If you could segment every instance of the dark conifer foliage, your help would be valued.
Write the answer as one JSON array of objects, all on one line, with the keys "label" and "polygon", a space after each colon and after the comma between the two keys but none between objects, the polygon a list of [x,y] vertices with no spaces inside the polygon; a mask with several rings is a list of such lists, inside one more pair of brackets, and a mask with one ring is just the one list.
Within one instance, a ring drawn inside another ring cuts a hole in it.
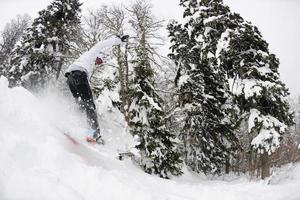
[{"label": "dark conifer foliage", "polygon": [[168,27],[172,44],[171,49],[173,53],[169,55],[175,62],[179,68],[176,79],[180,95],[178,101],[186,116],[181,136],[185,147],[185,159],[188,166],[196,172],[215,173],[220,172],[224,166],[225,162],[237,147],[237,139],[234,134],[234,127],[237,125],[233,121],[232,114],[233,108],[231,104],[231,92],[230,94],[226,73],[223,69],[218,67],[218,63],[214,53],[217,51],[217,43],[229,19],[228,14],[228,7],[222,5],[220,1],[181,1],[181,5],[185,7],[184,16],[186,24],[171,23]]},{"label": "dark conifer foliage", "polygon": [[[203,0],[181,0],[181,4],[185,9],[184,14],[185,24],[174,22],[168,27],[172,44],[170,57],[174,60],[179,69],[175,80],[180,93],[179,102],[186,114],[185,127],[182,131],[182,137],[184,141],[186,150],[186,161],[189,166],[196,171],[212,172],[220,171],[225,160],[239,145],[234,133],[238,130],[240,122],[248,126],[248,132],[244,133],[254,135],[250,143],[252,150],[267,154],[273,153],[280,144],[282,135],[293,122],[287,101],[288,91],[284,84],[279,79],[278,67],[279,62],[275,55],[270,53],[268,45],[263,39],[257,28],[237,14],[231,12],[228,6],[224,5],[222,0],[213,1]],[[195,163],[200,162],[199,168]]]},{"label": "dark conifer foliage", "polygon": [[288,98],[288,90],[284,84],[280,81],[278,72],[279,62],[275,55],[269,52],[268,43],[264,40],[256,27],[247,22],[242,22],[237,29],[227,29],[226,37],[223,37],[227,47],[221,50],[218,58],[221,67],[225,69],[228,73],[229,78],[232,78],[234,82],[233,86],[234,90],[235,100],[240,109],[240,116],[247,122],[249,133],[253,133],[254,137],[251,143],[253,149],[261,153],[266,153],[271,154],[279,147],[282,136],[286,131],[288,127],[293,124],[293,117],[289,107]]},{"label": "dark conifer foliage", "polygon": [[79,14],[81,5],[78,0],[54,0],[47,8],[39,12],[39,16],[34,21],[31,27],[27,31],[21,41],[16,47],[14,51],[14,55],[11,61],[11,67],[9,74],[10,84],[13,86],[23,84],[27,89],[36,90],[41,87],[52,78],[58,78],[60,72],[63,64],[67,62],[66,57],[70,56],[70,47],[76,36],[80,22],[80,18]]},{"label": "dark conifer foliage", "polygon": [[131,131],[133,135],[138,137],[139,143],[137,147],[141,152],[143,158],[141,164],[146,172],[152,174],[156,174],[164,178],[168,178],[171,174],[176,175],[181,174],[181,161],[180,156],[174,144],[175,138],[173,134],[166,129],[165,123],[165,115],[162,104],[162,100],[154,88],[152,83],[153,75],[153,71],[150,64],[144,49],[139,46],[136,50],[135,71],[135,75],[132,88],[129,90],[132,98],[132,102],[129,108],[129,118],[130,116],[129,124],[131,127]]},{"label": "dark conifer foliage", "polygon": [[140,151],[142,156],[141,165],[147,173],[156,174],[164,178],[168,178],[172,175],[177,175],[181,174],[181,160],[180,155],[176,147],[175,139],[175,135],[166,128],[165,112],[163,108],[163,101],[155,89],[154,84],[154,64],[151,52],[152,52],[152,46],[148,40],[157,30],[160,26],[160,23],[156,21],[152,15],[151,6],[145,2],[141,1],[137,1],[131,8],[130,12],[131,12],[132,19],[130,22],[136,33],[136,39],[132,54],[132,65],[134,73],[129,91],[130,104],[128,109],[129,115],[129,124],[133,135],[138,138],[139,142],[137,147]]},{"label": "dark conifer foliage", "polygon": [[24,33],[31,23],[31,17],[27,14],[23,14],[25,15],[17,15],[17,17],[13,19],[8,23],[6,24],[4,28],[1,32],[0,39],[0,76],[2,75],[6,76],[7,72],[8,69],[9,71],[9,59],[12,55],[14,47],[16,44],[22,37]]}]

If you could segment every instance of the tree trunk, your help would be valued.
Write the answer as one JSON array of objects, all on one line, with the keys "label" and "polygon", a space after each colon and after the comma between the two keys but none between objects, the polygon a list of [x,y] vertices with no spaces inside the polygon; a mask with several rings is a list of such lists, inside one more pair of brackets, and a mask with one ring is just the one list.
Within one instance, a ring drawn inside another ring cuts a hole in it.
[{"label": "tree trunk", "polygon": [[253,159],[252,157],[253,153],[251,149],[248,153],[248,168],[250,177],[254,176],[253,175],[253,168],[252,170],[253,163],[252,165]]},{"label": "tree trunk", "polygon": [[261,156],[261,178],[264,179],[270,176],[270,161],[269,156],[267,152],[264,152]]},{"label": "tree trunk", "polygon": [[62,67],[63,63],[61,59],[58,64],[56,75],[56,80],[58,80],[58,78],[59,78]]},{"label": "tree trunk", "polygon": [[261,172],[260,170],[261,162],[260,164],[260,159],[256,150],[255,152],[254,150],[253,155],[254,153],[253,166],[253,171],[254,177],[256,174],[256,178],[260,177]]},{"label": "tree trunk", "polygon": [[125,48],[124,62],[126,63],[124,63],[125,67],[125,91],[128,92],[129,86],[129,70],[128,55],[128,43],[126,43]]},{"label": "tree trunk", "polygon": [[230,170],[230,158],[231,157],[227,156],[225,166],[225,173],[228,174],[229,174]]}]

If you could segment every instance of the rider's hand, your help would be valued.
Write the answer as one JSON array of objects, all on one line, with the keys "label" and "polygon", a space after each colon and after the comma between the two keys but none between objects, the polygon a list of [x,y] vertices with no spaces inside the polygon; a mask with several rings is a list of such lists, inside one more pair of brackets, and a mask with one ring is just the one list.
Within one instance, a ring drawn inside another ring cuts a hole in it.
[{"label": "rider's hand", "polygon": [[120,36],[116,36],[120,38],[122,42],[128,42],[129,38],[129,35],[124,35]]}]

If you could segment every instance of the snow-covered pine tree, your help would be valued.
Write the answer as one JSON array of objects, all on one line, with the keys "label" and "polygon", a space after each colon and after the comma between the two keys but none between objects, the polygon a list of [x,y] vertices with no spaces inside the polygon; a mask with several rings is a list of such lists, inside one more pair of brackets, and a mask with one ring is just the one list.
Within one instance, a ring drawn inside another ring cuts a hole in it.
[{"label": "snow-covered pine tree", "polygon": [[25,15],[17,15],[17,17],[6,24],[4,28],[1,32],[0,39],[0,77],[2,73],[5,77],[9,66],[9,59],[12,55],[12,52],[16,43],[20,40],[24,33],[31,23],[31,17],[27,14],[23,14]]},{"label": "snow-covered pine tree", "polygon": [[174,143],[174,135],[166,129],[165,123],[165,115],[162,104],[162,100],[155,90],[153,82],[154,78],[154,72],[151,60],[151,46],[147,38],[151,35],[158,25],[152,16],[149,4],[142,1],[137,1],[131,8],[131,13],[132,17],[131,24],[136,32],[136,38],[133,54],[132,63],[134,70],[134,74],[133,81],[130,86],[129,93],[131,102],[128,109],[129,115],[129,124],[133,135],[138,138],[139,142],[137,147],[140,151],[142,156],[141,165],[146,172],[152,174],[156,174],[163,178],[167,178],[171,175],[177,175],[181,174],[181,165],[182,161]]},{"label": "snow-covered pine tree", "polygon": [[230,104],[231,95],[229,91],[229,86],[225,71],[219,67],[216,59],[217,43],[230,20],[229,15],[229,8],[223,5],[221,0],[210,1],[204,0],[181,0],[181,4],[185,9],[184,14],[185,24],[172,23],[168,26],[169,34],[171,41],[171,51],[170,58],[174,60],[179,69],[175,80],[178,85],[178,91],[179,95],[178,102],[182,109],[185,115],[184,127],[181,134],[185,149],[185,160],[187,165],[196,172],[215,173],[221,172],[229,157],[237,149],[237,139],[234,134],[234,128],[236,125],[232,118],[233,108]]},{"label": "snow-covered pine tree", "polygon": [[284,84],[280,81],[278,72],[279,62],[275,55],[269,52],[268,43],[264,40],[256,27],[249,23],[244,21],[235,29],[228,28],[223,34],[222,39],[219,41],[220,47],[217,54],[219,66],[226,69],[228,76],[233,80],[234,98],[240,110],[240,116],[248,126],[248,134],[253,134],[251,145],[252,149],[261,155],[262,169],[262,178],[269,176],[269,162],[268,155],[270,155],[280,146],[282,135],[286,132],[287,128],[293,124],[293,117],[289,109],[288,96],[288,90]]},{"label": "snow-covered pine tree", "polygon": [[39,16],[34,21],[31,27],[27,31],[21,41],[16,47],[14,51],[14,56],[11,60],[11,68],[9,72],[9,76],[10,84],[13,86],[22,84],[27,88],[36,91],[51,79],[59,76],[62,66],[66,62],[66,58],[70,55],[71,50],[70,46],[75,39],[78,28],[80,24],[80,9],[81,3],[77,0],[54,0],[47,8],[39,12]]}]

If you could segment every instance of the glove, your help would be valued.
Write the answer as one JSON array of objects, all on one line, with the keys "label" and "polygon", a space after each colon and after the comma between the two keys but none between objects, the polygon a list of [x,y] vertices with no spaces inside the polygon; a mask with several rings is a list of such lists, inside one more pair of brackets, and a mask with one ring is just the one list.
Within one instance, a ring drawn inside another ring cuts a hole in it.
[{"label": "glove", "polygon": [[128,42],[129,38],[129,35],[124,35],[120,36],[116,36],[121,39],[122,42]]}]

